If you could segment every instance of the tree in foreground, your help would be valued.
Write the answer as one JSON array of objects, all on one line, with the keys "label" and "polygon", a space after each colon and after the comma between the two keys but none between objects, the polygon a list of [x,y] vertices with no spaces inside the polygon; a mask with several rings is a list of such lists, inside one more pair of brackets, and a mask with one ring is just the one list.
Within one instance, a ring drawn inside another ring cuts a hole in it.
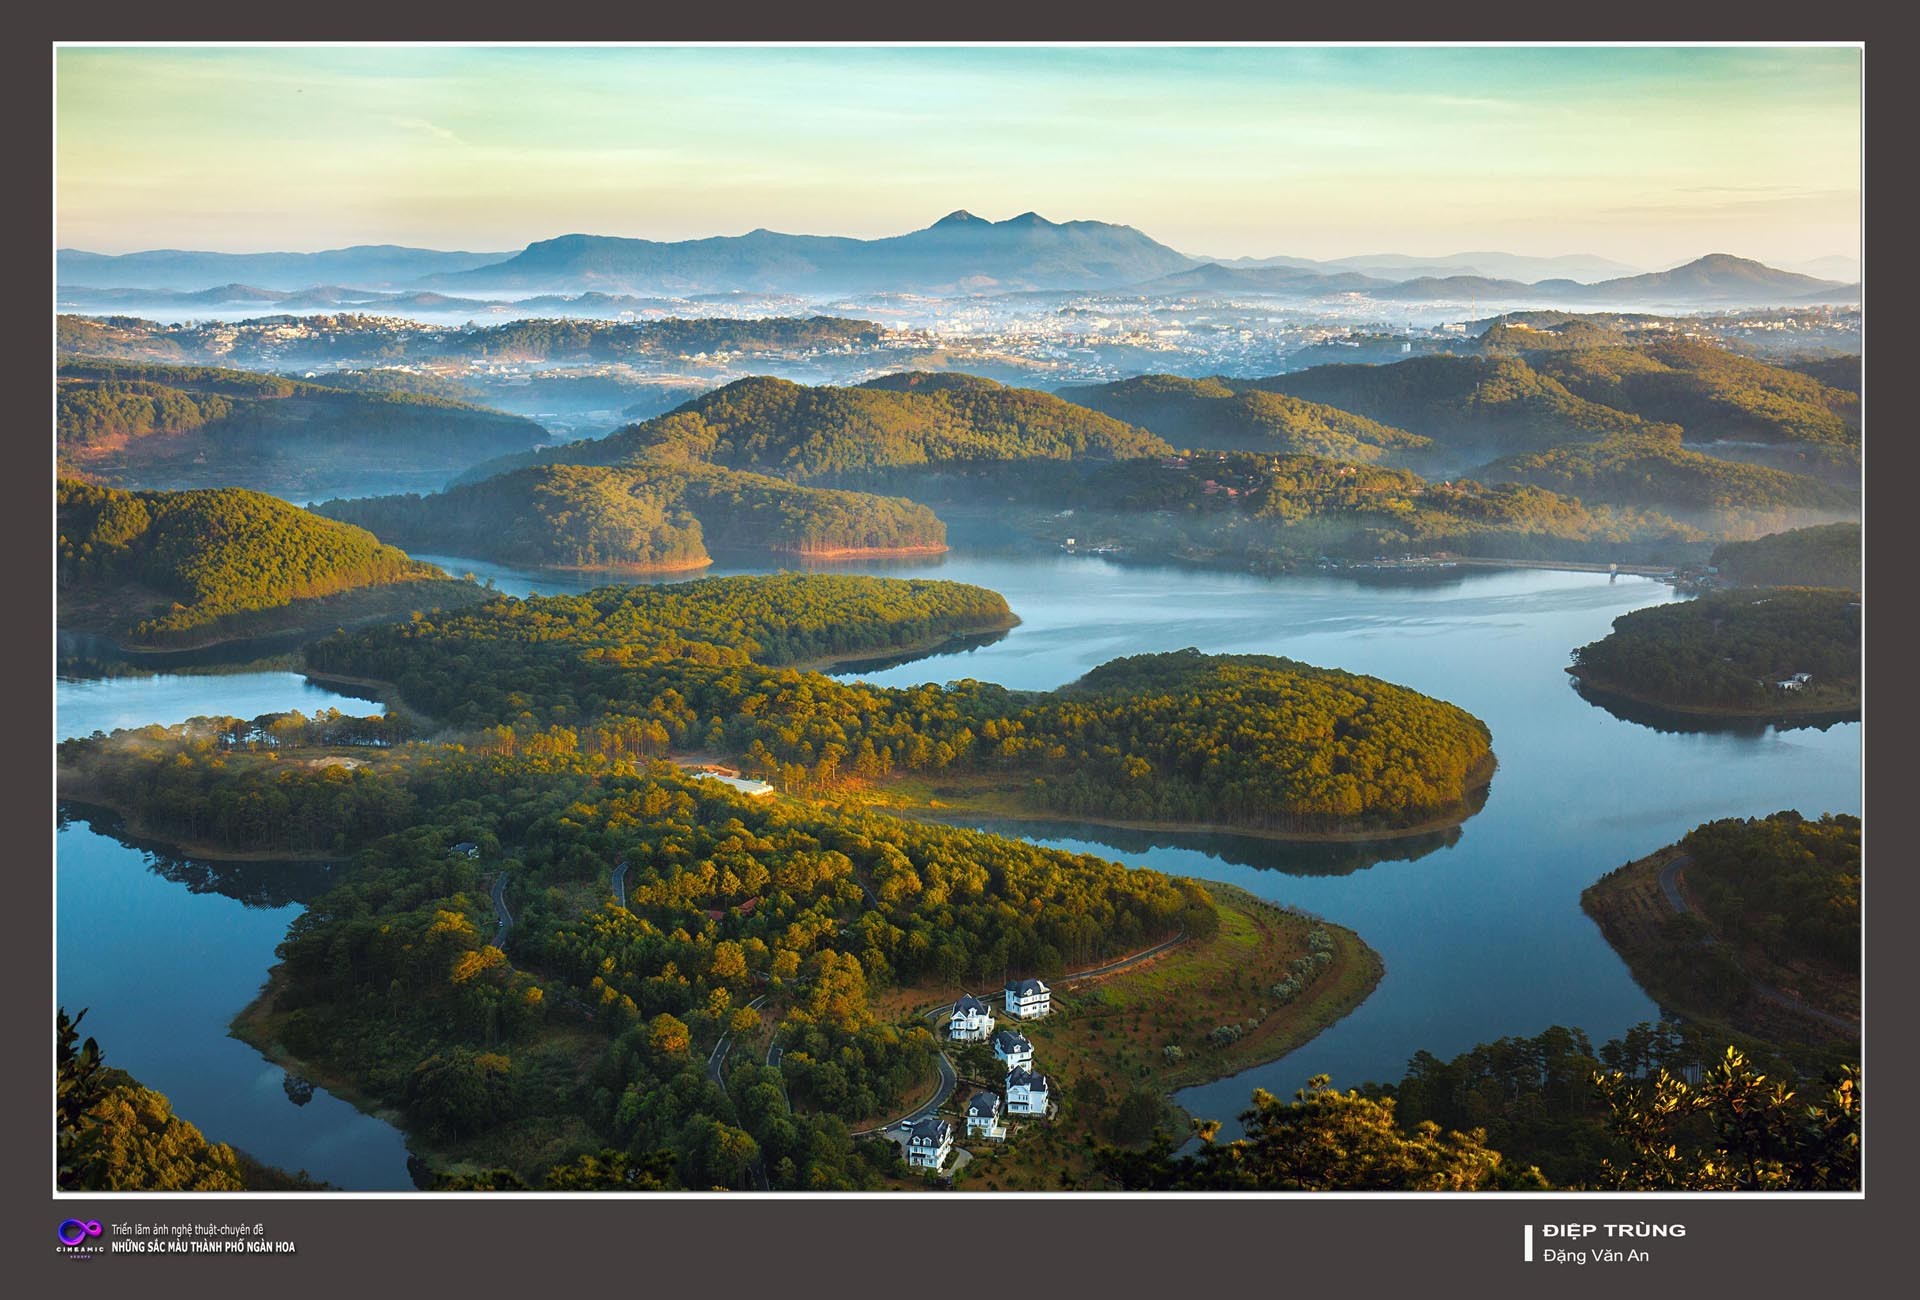
[{"label": "tree in foreground", "polygon": [[1173,1159],[1171,1142],[1161,1137],[1144,1153],[1102,1148],[1095,1161],[1107,1177],[1125,1188],[1197,1190],[1460,1190],[1546,1186],[1536,1169],[1505,1170],[1501,1154],[1486,1147],[1484,1132],[1445,1132],[1429,1121],[1406,1133],[1396,1124],[1394,1099],[1334,1090],[1327,1075],[1317,1075],[1287,1103],[1263,1089],[1253,1093],[1253,1107],[1240,1116],[1246,1135],[1225,1144],[1215,1142],[1216,1121],[1196,1125],[1204,1144],[1197,1156]]},{"label": "tree in foreground", "polygon": [[1718,1066],[1695,1087],[1661,1070],[1648,1082],[1617,1073],[1595,1075],[1595,1084],[1610,1113],[1610,1128],[1631,1154],[1623,1162],[1603,1161],[1602,1178],[1611,1187],[1630,1190],[1848,1190],[1859,1188],[1863,1088],[1858,1066],[1846,1066],[1812,1096],[1802,1097],[1791,1085],[1751,1069],[1742,1053],[1730,1046]]},{"label": "tree in foreground", "polygon": [[167,1097],[141,1086],[122,1071],[105,1068],[97,1042],[90,1037],[78,1044],[78,1025],[86,1012],[70,1019],[62,1008],[56,1018],[56,1119],[59,1186],[64,1190],[185,1190],[240,1191],[248,1186],[239,1158],[231,1146],[208,1143],[196,1126],[174,1116]]}]

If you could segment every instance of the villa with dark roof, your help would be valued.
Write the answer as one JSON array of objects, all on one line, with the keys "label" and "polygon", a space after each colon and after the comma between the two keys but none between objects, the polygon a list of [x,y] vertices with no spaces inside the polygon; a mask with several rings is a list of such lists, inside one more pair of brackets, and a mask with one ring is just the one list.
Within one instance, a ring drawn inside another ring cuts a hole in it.
[{"label": "villa with dark roof", "polygon": [[1003,1101],[998,1094],[988,1091],[981,1091],[974,1094],[968,1104],[966,1114],[966,1133],[969,1138],[978,1137],[993,1141],[1003,1140],[1007,1131],[1002,1118]]},{"label": "villa with dark roof", "polygon": [[927,1116],[909,1126],[906,1147],[906,1159],[909,1167],[936,1170],[942,1168],[952,1150],[953,1124],[936,1116]]},{"label": "villa with dark roof", "polygon": [[1007,1012],[1021,1019],[1043,1018],[1051,1013],[1051,990],[1046,984],[1034,977],[1009,981],[1004,988],[1005,1007]]},{"label": "villa with dark roof", "polygon": [[964,995],[954,1003],[949,1026],[950,1040],[964,1042],[985,1042],[993,1030],[995,1022],[990,1006],[982,1000],[968,995]]},{"label": "villa with dark roof", "polygon": [[1009,1070],[1020,1067],[1031,1067],[1034,1055],[1033,1045],[1027,1037],[1016,1030],[1003,1029],[995,1033],[992,1040],[994,1056],[1005,1064]]},{"label": "villa with dark roof", "polygon": [[1035,1115],[1044,1116],[1049,1113],[1050,1083],[1047,1077],[1024,1068],[1016,1068],[1008,1074],[1006,1093],[1006,1112],[1013,1115]]}]

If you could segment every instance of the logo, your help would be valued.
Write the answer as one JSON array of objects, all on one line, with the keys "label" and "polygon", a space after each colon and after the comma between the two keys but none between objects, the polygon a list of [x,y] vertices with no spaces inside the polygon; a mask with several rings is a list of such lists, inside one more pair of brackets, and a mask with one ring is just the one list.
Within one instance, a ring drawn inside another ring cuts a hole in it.
[{"label": "logo", "polygon": [[97,1221],[83,1221],[75,1219],[66,1219],[61,1222],[57,1230],[58,1239],[65,1245],[74,1246],[82,1244],[88,1237],[99,1237],[102,1232],[102,1225]]}]

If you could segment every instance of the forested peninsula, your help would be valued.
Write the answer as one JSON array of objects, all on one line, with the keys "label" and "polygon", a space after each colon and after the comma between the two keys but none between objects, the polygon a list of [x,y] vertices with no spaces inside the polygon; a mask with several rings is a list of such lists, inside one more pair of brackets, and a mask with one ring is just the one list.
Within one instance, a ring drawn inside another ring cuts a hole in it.
[{"label": "forested peninsula", "polygon": [[108,637],[127,648],[203,645],[308,626],[320,632],[363,617],[402,617],[412,610],[470,603],[485,596],[473,583],[451,581],[438,567],[418,562],[359,528],[327,520],[266,495],[241,489],[128,492],[63,478],[57,488],[59,610],[61,627]]},{"label": "forested peninsula", "polygon": [[484,459],[544,443],[547,431],[532,420],[399,387],[344,389],[259,372],[197,366],[76,358],[60,363],[57,385],[56,446],[63,471],[81,472],[100,481],[129,486],[290,488],[349,475],[450,474]]},{"label": "forested peninsula", "polygon": [[[1218,826],[1279,835],[1373,834],[1448,824],[1471,814],[1474,794],[1493,772],[1490,738],[1484,724],[1458,708],[1380,680],[1264,656],[1209,656],[1190,651],[1117,660],[1056,693],[1017,692],[977,680],[897,689],[841,681],[780,666],[1003,623],[1005,603],[992,593],[947,583],[789,574],[780,578],[709,579],[665,589],[610,588],[580,596],[495,600],[474,609],[335,636],[307,648],[308,662],[318,671],[392,683],[410,705],[465,733],[491,729],[503,742],[557,728],[563,746],[635,745],[644,754],[691,750],[736,756],[746,770],[792,789],[845,792],[889,784],[952,804],[1148,824]],[[757,625],[785,629],[771,644],[751,630]],[[796,630],[816,625],[826,643]]]},{"label": "forested peninsula", "polygon": [[1617,618],[1608,637],[1575,650],[1569,671],[1584,687],[1687,712],[1728,715],[1782,715],[1845,712],[1859,709],[1862,604],[1853,592],[1839,589],[1776,588],[1714,592],[1699,598],[1637,610]]},{"label": "forested peninsula", "polygon": [[1831,1062],[1857,1058],[1860,1031],[1861,819],[1834,813],[1814,819],[1786,810],[1764,818],[1726,819],[1696,827],[1677,843],[1611,872],[1584,892],[1581,902],[1645,988],[1667,1008],[1713,1032],[1747,1038],[1802,1059]]},{"label": "forested peninsula", "polygon": [[588,568],[619,567],[638,572],[672,572],[710,564],[713,549],[820,557],[937,553],[946,549],[946,528],[930,508],[902,498],[802,486],[765,476],[710,467],[646,464],[624,467],[556,465],[527,467],[423,497],[412,495],[327,501],[314,508],[322,515],[360,525],[388,540],[420,550],[447,551],[521,565]]}]

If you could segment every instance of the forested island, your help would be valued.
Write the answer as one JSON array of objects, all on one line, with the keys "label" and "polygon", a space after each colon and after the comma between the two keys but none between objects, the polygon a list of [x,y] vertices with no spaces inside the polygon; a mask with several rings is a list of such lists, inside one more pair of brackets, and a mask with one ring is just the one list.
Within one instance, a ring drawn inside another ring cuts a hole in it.
[{"label": "forested island", "polygon": [[1723,543],[1710,557],[1723,582],[1755,586],[1796,586],[1859,589],[1862,576],[1862,532],[1859,523],[1844,522],[1777,533],[1750,541]]},{"label": "forested island", "polygon": [[[712,578],[667,589],[611,588],[581,596],[494,600],[474,609],[335,636],[306,649],[317,671],[394,684],[409,705],[462,732],[492,731],[504,743],[554,727],[583,749],[634,736],[643,754],[690,750],[737,756],[743,769],[791,789],[848,794],[879,786],[911,801],[1135,823],[1232,828],[1275,835],[1374,834],[1433,828],[1466,818],[1494,765],[1485,725],[1453,706],[1375,679],[1264,656],[1207,656],[1191,651],[1114,661],[1055,693],[1017,692],[977,680],[897,689],[841,681],[780,666],[1005,624],[1004,603],[991,593],[946,583],[790,575],[780,578]],[[787,625],[783,641],[769,645],[750,630],[756,621]],[[795,639],[794,619],[821,627],[832,643]],[[929,608],[947,613],[930,626]]]},{"label": "forested island", "polygon": [[1739,1035],[1804,1060],[1857,1059],[1860,1032],[1861,884],[1861,819],[1834,813],[1813,820],[1788,810],[1767,817],[1715,821],[1691,830],[1680,842],[1613,871],[1585,891],[1581,902],[1645,988],[1669,1010],[1716,1033]]},{"label": "forested island", "polygon": [[401,617],[412,610],[471,603],[486,594],[470,582],[458,582],[356,527],[324,519],[275,498],[243,489],[127,492],[63,477],[57,487],[59,618],[62,628],[104,636],[128,648],[203,645],[305,626],[324,631],[366,617]]},{"label": "forested island", "polygon": [[945,526],[929,508],[902,498],[797,485],[762,475],[702,466],[644,464],[624,467],[541,465],[455,486],[442,493],[328,501],[314,508],[322,515],[360,525],[399,544],[528,565],[667,572],[704,566],[712,561],[712,549],[821,557],[930,553],[945,550]]},{"label": "forested island", "polygon": [[1762,591],[1734,590],[1637,610],[1617,618],[1607,638],[1574,650],[1570,672],[1584,689],[1620,695],[1684,712],[1726,715],[1779,715],[1843,713],[1859,709],[1862,606],[1855,593],[1843,589],[1781,588]]},{"label": "forested island", "polygon": [[57,386],[56,443],[61,466],[109,483],[147,487],[249,486],[292,490],[310,482],[377,481],[380,475],[450,474],[475,462],[546,442],[546,430],[531,420],[418,391],[369,387],[349,390],[245,370],[79,358],[61,362]]}]

